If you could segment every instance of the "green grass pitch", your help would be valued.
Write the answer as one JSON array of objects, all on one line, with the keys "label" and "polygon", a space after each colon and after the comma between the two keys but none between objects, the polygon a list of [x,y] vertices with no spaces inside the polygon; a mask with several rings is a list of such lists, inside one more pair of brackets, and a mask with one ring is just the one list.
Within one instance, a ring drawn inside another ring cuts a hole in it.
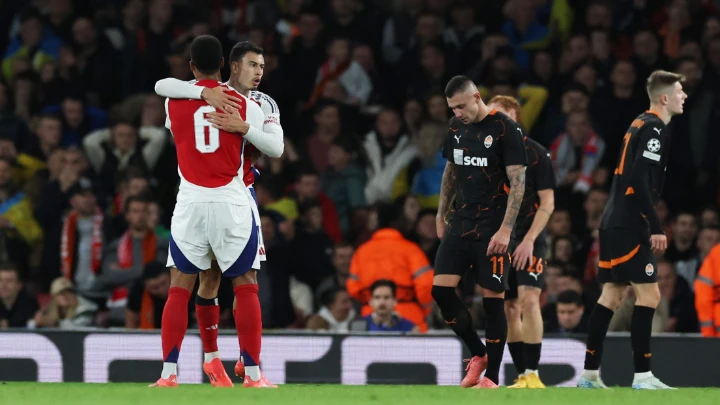
[{"label": "green grass pitch", "polygon": [[245,389],[240,386],[230,389],[215,389],[208,385],[186,385],[171,389],[152,389],[143,384],[97,384],[69,383],[51,384],[7,382],[0,384],[0,405],[59,405],[63,404],[82,405],[126,404],[179,405],[241,404],[246,405],[268,404],[307,405],[377,405],[381,404],[402,405],[430,405],[459,404],[488,405],[553,405],[576,404],[586,405],[601,404],[614,405],[653,404],[691,405],[720,404],[720,389],[686,388],[675,391],[635,391],[629,388],[614,388],[610,390],[584,390],[572,388],[551,388],[543,390],[515,390],[504,388],[493,390],[462,389],[458,387],[420,386],[386,386],[380,385],[358,386],[326,385],[283,385],[278,389]]}]

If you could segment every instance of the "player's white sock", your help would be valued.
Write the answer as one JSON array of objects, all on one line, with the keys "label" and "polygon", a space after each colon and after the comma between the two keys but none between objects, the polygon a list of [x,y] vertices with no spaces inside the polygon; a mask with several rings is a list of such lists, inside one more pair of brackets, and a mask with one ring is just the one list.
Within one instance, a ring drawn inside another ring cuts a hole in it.
[{"label": "player's white sock", "polygon": [[177,377],[177,363],[173,363],[165,362],[163,364],[163,368],[161,374],[161,378],[166,379],[171,377],[169,376],[176,375]]},{"label": "player's white sock", "polygon": [[259,366],[245,366],[245,373],[250,379],[254,381],[258,381],[260,378],[260,373]]},{"label": "player's white sock", "polygon": [[526,369],[525,374],[526,375],[530,375],[528,374],[535,373],[539,378],[539,374],[538,370],[534,370]]},{"label": "player's white sock", "polygon": [[598,370],[584,370],[582,374],[582,377],[584,377],[589,380],[597,380],[598,378]]},{"label": "player's white sock", "polygon": [[654,377],[653,376],[652,372],[643,372],[641,373],[635,373],[633,383],[641,381]]},{"label": "player's white sock", "polygon": [[217,358],[220,358],[218,350],[214,352],[208,353],[204,353],[204,360],[207,364],[208,363]]}]

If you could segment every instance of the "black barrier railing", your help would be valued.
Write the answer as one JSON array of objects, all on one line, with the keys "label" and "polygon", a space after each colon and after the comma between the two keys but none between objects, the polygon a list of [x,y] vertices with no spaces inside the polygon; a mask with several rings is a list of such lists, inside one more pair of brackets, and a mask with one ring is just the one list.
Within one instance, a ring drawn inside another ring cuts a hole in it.
[{"label": "black barrier railing", "polygon": [[[343,335],[280,331],[264,334],[261,363],[265,376],[276,383],[384,384],[425,384],[458,385],[464,374],[462,359],[468,356],[461,342],[451,334],[399,335],[356,333]],[[161,343],[158,331],[140,333],[123,331],[0,331],[0,381],[83,382],[151,382],[158,378],[161,367]],[[720,386],[720,339],[704,339],[696,336],[675,335],[653,337],[653,372],[668,384],[681,387],[694,386],[699,387]],[[582,371],[585,349],[583,337],[548,337],[543,340],[540,375],[547,384],[557,386],[574,386]],[[608,385],[630,385],[633,373],[629,336],[608,336],[601,373]],[[202,371],[202,346],[199,336],[190,330],[183,343],[178,365],[180,383],[207,383]],[[231,371],[238,355],[237,336],[225,330],[218,338],[218,346],[227,368]],[[510,356],[506,349],[499,382],[506,386],[516,377]]]}]

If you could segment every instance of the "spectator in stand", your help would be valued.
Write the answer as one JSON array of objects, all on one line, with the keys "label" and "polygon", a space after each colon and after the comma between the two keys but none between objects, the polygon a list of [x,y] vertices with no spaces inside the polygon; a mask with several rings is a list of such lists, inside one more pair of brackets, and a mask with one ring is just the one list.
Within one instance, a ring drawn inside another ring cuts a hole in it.
[{"label": "spectator in stand", "polygon": [[72,23],[72,35],[75,48],[76,72],[77,78],[86,90],[89,98],[97,105],[108,107],[113,103],[120,101],[122,93],[122,80],[108,80],[108,77],[119,78],[121,73],[120,57],[105,34],[97,30],[92,20],[82,16]]},{"label": "spectator in stand", "polygon": [[30,323],[30,327],[41,328],[50,328],[71,329],[81,327],[89,327],[95,325],[95,316],[99,305],[78,295],[72,282],[64,277],[59,277],[53,281],[50,290],[51,300],[47,307],[37,312],[34,318]]},{"label": "spectator in stand", "polygon": [[57,105],[52,105],[44,108],[42,112],[49,113],[60,114],[63,124],[63,135],[61,143],[64,146],[80,146],[85,135],[92,131],[97,130],[106,126],[108,117],[106,112],[98,108],[85,105],[82,95],[77,94],[76,88],[71,92],[67,92],[61,102]]},{"label": "spectator in stand", "polygon": [[43,64],[58,58],[60,49],[62,42],[60,38],[56,37],[52,30],[44,26],[42,16],[35,10],[30,8],[23,12],[20,17],[20,33],[14,37],[4,53],[2,63],[2,73],[6,82],[12,82],[15,76],[18,72],[14,69],[15,62],[22,60],[32,61],[32,67],[39,72]]},{"label": "spectator in stand", "polygon": [[330,255],[332,251],[333,242],[323,229],[323,217],[320,203],[316,200],[307,200],[299,205],[300,215],[296,224],[296,234],[292,243],[293,251],[293,259],[296,260],[293,271],[297,280],[306,284],[312,289],[316,289],[320,282],[334,273]]},{"label": "spectator in stand", "polygon": [[320,302],[320,298],[323,293],[333,288],[345,288],[350,272],[349,270],[352,258],[355,250],[352,244],[345,242],[341,242],[334,245],[331,261],[335,271],[334,274],[328,277],[321,282],[316,289],[316,297],[318,302]]},{"label": "spectator in stand", "polygon": [[306,148],[309,159],[316,171],[323,172],[329,165],[329,150],[333,143],[340,135],[341,130],[340,109],[338,105],[332,102],[326,101],[320,101],[314,107],[314,115],[313,115],[315,127],[311,136],[306,139]]},{"label": "spectator in stand", "polygon": [[10,327],[18,327],[23,328],[27,326],[29,321],[31,321],[39,307],[36,299],[24,287],[20,277],[20,274],[16,267],[8,263],[0,264],[0,329],[4,329]]},{"label": "spectator in stand", "polygon": [[695,308],[695,298],[690,284],[683,278],[679,277],[672,264],[662,259],[657,261],[658,283],[661,295],[669,304],[669,318],[666,326],[663,332],[694,333],[698,332],[698,320]]},{"label": "spectator in stand", "polygon": [[31,203],[18,186],[12,179],[12,162],[0,157],[0,226],[4,247],[7,251],[8,257],[13,262],[22,263],[27,256],[37,248],[42,241],[43,233],[41,228],[33,216]]},{"label": "spectator in stand", "polygon": [[587,333],[587,324],[584,315],[585,309],[581,295],[575,291],[567,290],[558,295],[556,309],[556,315],[555,319],[550,320],[550,323],[545,325],[545,333],[572,334]]},{"label": "spectator in stand", "polygon": [[685,260],[678,260],[675,264],[676,276],[680,276],[692,289],[693,284],[702,264],[714,246],[720,243],[720,228],[714,226],[701,229],[698,235],[696,243],[697,254]]},{"label": "spectator in stand", "polygon": [[356,315],[350,297],[346,291],[338,288],[334,288],[325,292],[321,298],[322,306],[320,310],[309,318],[307,322],[307,329],[316,330],[326,330],[332,332],[349,332],[351,322],[355,319]]},{"label": "spectator in stand", "polygon": [[115,191],[115,185],[120,179],[119,173],[132,166],[147,171],[153,171],[166,141],[166,135],[164,129],[148,126],[142,127],[138,130],[130,122],[120,121],[114,124],[111,129],[103,129],[92,132],[84,138],[83,145],[91,165],[96,174],[97,178],[104,186],[102,191],[104,195],[113,195]]},{"label": "spectator in stand", "polygon": [[[325,194],[321,192],[320,185],[320,181],[317,172],[311,169],[305,169],[299,171],[296,175],[296,179],[292,196],[295,203],[295,212],[298,212],[298,207],[304,203],[311,200],[316,200],[320,205],[322,213],[322,225],[327,235],[331,237],[333,241],[338,242],[342,240],[342,233],[336,208],[334,202]],[[286,217],[290,220],[294,220],[296,217]]]},{"label": "spectator in stand", "polygon": [[[628,126],[635,118],[639,114],[647,108],[647,97],[645,88],[635,86],[638,81],[644,81],[647,76],[636,75],[635,67],[630,61],[621,60],[616,62],[611,72],[609,85],[599,90],[597,94],[593,97],[590,106],[590,112],[598,132],[605,142],[607,150],[602,161],[605,165],[614,166],[622,144],[622,137],[615,134],[624,134]],[[608,110],[609,105],[614,107]]]},{"label": "spectator in stand", "polygon": [[439,247],[440,241],[437,237],[436,223],[435,219],[437,210],[433,209],[428,209],[420,212],[416,221],[413,234],[416,241],[427,257],[433,267],[438,247]]},{"label": "spectator in stand", "polygon": [[129,226],[126,232],[103,248],[102,266],[99,276],[96,281],[97,288],[110,296],[107,305],[110,310],[110,320],[111,324],[125,325],[125,313],[124,309],[127,303],[129,289],[132,285],[141,275],[144,269],[150,262],[157,261],[162,263],[166,262],[168,241],[159,239],[153,230],[149,228],[148,218],[148,198],[140,196],[128,198],[125,204],[125,217]]},{"label": "spectator in stand", "polygon": [[560,135],[549,148],[554,163],[556,176],[559,186],[573,192],[587,193],[592,186],[592,174],[601,162],[605,149],[605,142],[594,132],[587,114],[580,112],[569,113],[567,124],[567,133]]},{"label": "spectator in stand", "polygon": [[400,132],[403,130],[400,114],[395,109],[385,109],[377,115],[375,129],[366,134],[363,146],[369,162],[367,173],[368,179],[365,189],[365,195],[368,203],[372,204],[379,201],[388,203],[392,197],[393,183],[402,170],[410,163],[417,153],[416,148],[411,144],[407,135]]},{"label": "spectator in stand", "polygon": [[[129,291],[125,313],[124,326],[129,329],[160,329],[163,309],[167,300],[170,287],[170,275],[169,270],[163,263],[154,261],[146,264],[140,277],[134,281]],[[193,313],[190,309],[189,313]]]},{"label": "spectator in stand", "polygon": [[696,256],[698,252],[695,241],[698,233],[697,219],[693,213],[685,211],[676,214],[672,224],[672,238],[665,253],[665,258],[672,263],[688,260]]},{"label": "spectator in stand", "polygon": [[320,181],[322,190],[334,203],[337,210],[341,229],[344,235],[348,235],[349,227],[349,222],[352,212],[356,209],[367,205],[364,192],[366,179],[366,175],[361,167],[357,164],[357,160],[354,155],[355,146],[353,142],[346,138],[337,138],[329,150],[329,167],[322,173]]},{"label": "spectator in stand", "polygon": [[[93,300],[101,300],[104,296],[97,288],[96,280],[102,269],[103,250],[108,238],[109,228],[109,223],[98,207],[97,200],[93,190],[93,184],[87,178],[81,178],[64,192],[60,191],[63,199],[68,198],[71,209],[63,221],[59,238],[60,252],[59,256],[61,260],[60,266],[63,276],[69,279],[76,287],[80,295]],[[54,226],[51,212],[45,212],[46,220],[50,225]]]},{"label": "spectator in stand", "polygon": [[322,65],[318,71],[315,83],[315,88],[311,97],[309,107],[311,107],[320,97],[327,82],[331,80],[337,80],[347,94],[349,95],[348,102],[354,105],[365,105],[369,98],[372,92],[372,83],[368,75],[359,63],[351,59],[350,39],[346,37],[335,37],[331,41],[328,47],[328,58]]},{"label": "spectator in stand", "polygon": [[700,227],[703,228],[711,227],[716,227],[720,226],[720,214],[715,207],[709,206],[711,207],[706,207],[701,211],[700,216]]},{"label": "spectator in stand", "polygon": [[[17,160],[21,160],[24,154],[26,159],[34,161],[32,166],[36,168],[35,171],[43,169],[46,167],[45,163],[48,159],[50,154],[59,146],[62,135],[62,125],[58,116],[50,114],[42,114],[37,117],[36,121],[35,136],[30,138],[25,153],[19,156]],[[32,177],[34,171],[30,174],[26,178]]]},{"label": "spectator in stand", "polygon": [[442,156],[442,146],[446,139],[446,125],[439,122],[430,121],[423,124],[416,136],[411,139],[417,151],[417,155],[403,171],[397,176],[393,189],[393,199],[397,198],[400,194],[404,194],[409,192],[417,198],[422,208],[437,209],[439,199],[442,174],[445,169],[446,160]]},{"label": "spectator in stand", "polygon": [[718,300],[718,291],[720,291],[720,245],[716,245],[704,261],[694,282],[695,300],[695,307],[698,315],[698,319],[702,336],[707,337],[716,337],[720,336],[720,300]]},{"label": "spectator in stand", "polygon": [[352,259],[347,287],[349,295],[363,304],[361,316],[368,316],[373,311],[369,304],[371,297],[370,286],[378,280],[387,279],[394,281],[397,287],[397,304],[396,309],[400,316],[409,320],[419,327],[420,331],[425,332],[428,328],[424,318],[429,314],[433,300],[431,294],[433,269],[423,251],[415,244],[404,238],[396,228],[399,211],[391,205],[379,205],[377,212],[378,230],[373,233],[370,240],[359,246]]},{"label": "spectator in stand", "polygon": [[397,287],[393,281],[389,280],[377,280],[371,285],[370,289],[371,298],[369,304],[372,309],[372,313],[362,318],[366,323],[366,330],[372,332],[418,332],[418,327],[410,321],[402,317],[394,311],[397,304],[396,295],[396,291]]}]

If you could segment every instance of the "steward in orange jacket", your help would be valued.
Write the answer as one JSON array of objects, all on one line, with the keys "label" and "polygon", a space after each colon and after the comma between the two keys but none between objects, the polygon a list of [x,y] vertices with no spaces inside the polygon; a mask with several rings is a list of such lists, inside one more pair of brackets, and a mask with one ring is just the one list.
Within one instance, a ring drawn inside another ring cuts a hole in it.
[{"label": "steward in orange jacket", "polygon": [[397,286],[397,305],[395,309],[398,314],[417,325],[421,332],[426,332],[428,328],[425,319],[429,313],[433,300],[431,292],[434,273],[433,269],[424,253],[418,245],[404,238],[398,230],[392,228],[392,224],[399,216],[394,208],[382,207],[377,210],[379,228],[372,236],[370,240],[359,246],[352,259],[350,267],[350,273],[346,286],[348,293],[363,305],[361,316],[366,316],[372,313],[372,308],[368,304],[371,297],[370,287],[376,280],[387,279],[394,281]]},{"label": "steward in orange jacket", "polygon": [[720,337],[720,245],[716,245],[710,252],[703,263],[697,276],[694,282],[695,298],[695,304],[701,329],[701,332],[704,337]]}]

